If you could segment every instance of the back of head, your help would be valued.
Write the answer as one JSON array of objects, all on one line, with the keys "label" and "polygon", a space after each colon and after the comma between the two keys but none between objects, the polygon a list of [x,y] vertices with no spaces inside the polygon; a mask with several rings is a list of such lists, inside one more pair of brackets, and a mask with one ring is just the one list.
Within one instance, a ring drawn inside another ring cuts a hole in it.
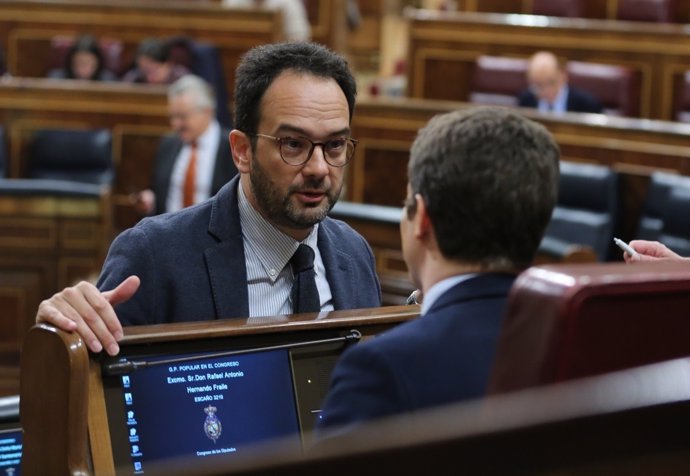
[{"label": "back of head", "polygon": [[441,252],[446,259],[478,264],[487,269],[511,267],[518,268],[529,266],[539,245],[557,199],[559,160],[559,149],[549,132],[542,126],[507,108],[483,107],[456,111],[434,117],[419,133],[412,146],[408,168],[409,182],[413,193],[421,195],[425,202]]},{"label": "back of head", "polygon": [[216,103],[214,94],[210,85],[201,77],[192,74],[188,74],[183,76],[171,84],[168,88],[168,99],[170,100],[184,94],[189,94],[194,97],[197,108],[215,110]]},{"label": "back of head", "polygon": [[323,46],[314,43],[294,42],[262,45],[249,50],[243,57],[237,69],[234,95],[235,101],[235,112],[234,123],[236,128],[248,134],[256,134],[259,118],[261,100],[265,92],[276,78],[284,71],[292,71],[335,80],[342,90],[347,100],[351,119],[353,115],[356,92],[356,83],[345,59]]}]

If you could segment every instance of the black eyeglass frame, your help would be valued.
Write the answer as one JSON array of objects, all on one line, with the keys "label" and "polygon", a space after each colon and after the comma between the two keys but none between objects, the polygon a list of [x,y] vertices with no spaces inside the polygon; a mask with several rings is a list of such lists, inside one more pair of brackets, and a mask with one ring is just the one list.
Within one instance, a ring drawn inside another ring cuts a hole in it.
[{"label": "black eyeglass frame", "polygon": [[[256,133],[251,136],[257,137],[261,137],[274,140],[278,145],[279,153],[282,161],[288,165],[295,166],[301,166],[307,163],[311,158],[316,147],[317,146],[321,146],[324,159],[330,166],[337,167],[343,167],[349,164],[355,154],[356,148],[359,142],[358,140],[351,138],[346,138],[345,141],[352,143],[352,152],[349,157],[346,154],[346,161],[342,164],[335,164],[331,163],[324,148],[327,143],[332,141],[320,142],[315,142],[305,137],[294,137],[288,136],[282,137],[278,137],[260,133]],[[282,144],[286,140],[304,140],[312,144],[305,160],[299,163],[293,163],[289,162],[283,157]]]}]

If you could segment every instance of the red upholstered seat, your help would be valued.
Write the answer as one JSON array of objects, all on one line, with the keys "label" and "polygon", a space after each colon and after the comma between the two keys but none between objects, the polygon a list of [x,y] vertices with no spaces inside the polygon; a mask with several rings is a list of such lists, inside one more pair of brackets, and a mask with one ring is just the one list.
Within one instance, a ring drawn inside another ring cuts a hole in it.
[{"label": "red upholstered seat", "polygon": [[674,0],[618,0],[617,15],[617,19],[621,20],[655,22],[672,22],[676,21],[674,9],[675,9]]},{"label": "red upholstered seat", "polygon": [[517,106],[517,95],[528,86],[526,77],[527,65],[527,59],[484,55],[477,58],[474,67],[469,102],[480,104],[510,106]]},{"label": "red upholstered seat", "polygon": [[566,66],[570,84],[588,92],[598,99],[603,105],[605,113],[611,115],[634,117],[639,116],[640,108],[640,73],[624,66],[576,61],[570,61]]},{"label": "red upholstered seat", "polygon": [[552,265],[530,268],[520,275],[511,290],[506,318],[500,339],[489,391],[496,393],[573,379],[690,355],[690,266],[686,261],[629,264],[614,263],[571,265]]}]

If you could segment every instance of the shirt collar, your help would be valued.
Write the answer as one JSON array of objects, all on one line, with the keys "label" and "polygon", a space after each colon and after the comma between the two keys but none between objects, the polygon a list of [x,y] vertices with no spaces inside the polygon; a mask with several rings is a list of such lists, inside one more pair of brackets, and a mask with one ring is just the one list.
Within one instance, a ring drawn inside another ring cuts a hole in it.
[{"label": "shirt collar", "polygon": [[538,110],[542,111],[549,111],[562,113],[567,111],[567,99],[569,91],[569,88],[567,84],[564,84],[560,89],[554,101],[551,105],[551,109],[549,109],[549,103],[545,100],[539,100]]},{"label": "shirt collar", "polygon": [[258,258],[265,272],[273,280],[277,279],[277,275],[270,270],[281,270],[285,267],[296,250],[300,243],[306,244],[316,251],[318,244],[318,224],[314,225],[309,235],[301,242],[297,241],[279,230],[264,218],[249,202],[243,190],[241,181],[238,186],[238,201],[240,220],[244,241],[252,250]]},{"label": "shirt collar", "polygon": [[450,277],[440,281],[435,284],[424,294],[421,309],[421,315],[425,314],[442,295],[452,287],[477,275],[477,273],[469,273],[467,274],[463,274]]}]

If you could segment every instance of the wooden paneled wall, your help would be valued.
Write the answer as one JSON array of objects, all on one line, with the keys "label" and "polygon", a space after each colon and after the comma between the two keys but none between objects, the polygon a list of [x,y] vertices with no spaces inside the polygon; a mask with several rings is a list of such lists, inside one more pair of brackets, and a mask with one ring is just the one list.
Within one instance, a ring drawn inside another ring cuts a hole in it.
[{"label": "wooden paneled wall", "polygon": [[92,278],[98,274],[112,236],[112,208],[108,187],[89,195],[79,190],[68,194],[40,187],[29,195],[25,190],[11,191],[3,184],[0,194],[0,315],[0,369],[17,365],[24,335],[33,324],[39,303],[59,290],[80,280]]},{"label": "wooden paneled wall", "polygon": [[449,13],[424,10],[411,10],[406,13],[409,19],[408,92],[409,97],[466,101],[469,95],[474,62],[481,54],[525,58],[536,51],[545,49],[569,60],[620,65],[632,68],[641,75],[640,117],[671,120],[675,117],[676,100],[675,91],[684,72],[690,69],[690,31],[682,25],[545,17],[538,16],[456,12]]}]

